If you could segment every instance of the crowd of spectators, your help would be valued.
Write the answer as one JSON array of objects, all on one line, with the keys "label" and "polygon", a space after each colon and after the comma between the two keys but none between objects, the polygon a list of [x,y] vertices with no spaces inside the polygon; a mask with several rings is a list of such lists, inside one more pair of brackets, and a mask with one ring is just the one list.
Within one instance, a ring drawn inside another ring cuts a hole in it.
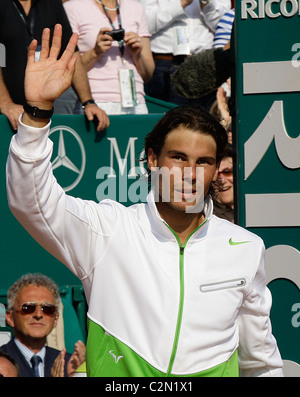
[{"label": "crowd of spectators", "polygon": [[23,86],[28,47],[33,37],[38,40],[40,49],[42,29],[49,26],[52,35],[54,25],[59,22],[63,27],[63,52],[73,30],[79,34],[78,51],[78,59],[72,87],[56,101],[54,109],[55,114],[76,114],[84,112],[89,120],[98,119],[98,130],[105,129],[109,124],[109,115],[133,113],[143,114],[148,113],[145,95],[177,104],[197,103],[209,108],[215,98],[215,93],[192,100],[180,96],[174,92],[170,78],[172,74],[188,56],[198,53],[215,45],[223,45],[222,35],[230,36],[230,25],[234,16],[231,0],[87,0],[82,8],[82,0],[2,0],[0,7],[0,14],[2,21],[0,29],[0,42],[6,47],[6,66],[0,69],[0,112],[7,116],[13,128],[16,129],[19,117],[22,112],[25,99]]}]

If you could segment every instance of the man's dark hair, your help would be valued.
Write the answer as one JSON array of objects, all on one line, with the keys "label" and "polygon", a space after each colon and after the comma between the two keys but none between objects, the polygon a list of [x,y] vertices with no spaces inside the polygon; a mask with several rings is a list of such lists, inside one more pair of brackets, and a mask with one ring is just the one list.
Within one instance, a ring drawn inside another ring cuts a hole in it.
[{"label": "man's dark hair", "polygon": [[210,135],[214,138],[217,146],[216,160],[217,164],[222,160],[227,142],[227,133],[220,123],[208,112],[202,108],[196,106],[187,105],[183,106],[179,106],[168,111],[163,117],[154,127],[152,131],[145,137],[145,155],[147,159],[149,149],[152,148],[153,151],[158,157],[164,144],[167,136],[175,129],[182,127],[205,134]]}]

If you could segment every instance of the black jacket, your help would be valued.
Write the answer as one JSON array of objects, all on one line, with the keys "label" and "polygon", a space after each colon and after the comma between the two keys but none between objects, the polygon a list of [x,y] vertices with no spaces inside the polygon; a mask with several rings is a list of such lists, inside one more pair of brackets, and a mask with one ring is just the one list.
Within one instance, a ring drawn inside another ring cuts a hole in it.
[{"label": "black jacket", "polygon": [[[6,344],[1,346],[0,349],[1,350],[6,353],[16,361],[19,367],[20,371],[20,377],[35,377],[34,373],[31,367],[26,360],[22,353],[17,346],[13,338]],[[45,362],[44,369],[44,377],[51,377],[51,369],[54,361],[60,352],[59,350],[46,346]],[[66,353],[65,362],[65,376],[67,376],[66,366],[71,356],[69,353]]]},{"label": "black jacket", "polygon": [[6,52],[5,56],[6,60],[6,67],[2,67],[3,78],[14,103],[23,105],[25,103],[24,82],[25,70],[27,62],[27,53],[28,47],[33,38],[38,40],[40,46],[43,29],[47,27],[50,28],[51,36],[51,41],[55,24],[59,23],[63,26],[62,51],[64,50],[72,34],[72,30],[61,0],[32,0],[31,9],[27,17],[22,6],[18,0],[0,0],[0,43],[4,45]]}]

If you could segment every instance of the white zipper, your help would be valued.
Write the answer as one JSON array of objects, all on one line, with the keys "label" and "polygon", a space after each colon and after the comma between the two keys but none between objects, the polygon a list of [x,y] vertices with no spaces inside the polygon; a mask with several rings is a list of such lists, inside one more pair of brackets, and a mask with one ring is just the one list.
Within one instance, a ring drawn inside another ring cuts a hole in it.
[{"label": "white zipper", "polygon": [[239,278],[241,279],[228,280],[216,283],[212,283],[208,284],[200,285],[200,288],[201,292],[207,292],[220,290],[225,289],[235,288],[244,286],[246,283],[246,279],[244,278]]}]

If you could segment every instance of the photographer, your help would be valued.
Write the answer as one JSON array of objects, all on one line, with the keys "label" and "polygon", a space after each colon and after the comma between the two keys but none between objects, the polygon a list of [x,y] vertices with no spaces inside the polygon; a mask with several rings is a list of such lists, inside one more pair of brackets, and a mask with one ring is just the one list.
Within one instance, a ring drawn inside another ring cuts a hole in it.
[{"label": "photographer", "polygon": [[154,70],[154,63],[150,47],[149,35],[146,17],[142,6],[136,0],[87,0],[83,8],[80,0],[73,1],[64,3],[65,9],[74,32],[78,33],[79,37],[78,47],[82,55],[82,59],[87,71],[93,97],[99,107],[105,110],[107,114],[147,114],[148,110],[145,102],[144,83],[150,80]]}]

